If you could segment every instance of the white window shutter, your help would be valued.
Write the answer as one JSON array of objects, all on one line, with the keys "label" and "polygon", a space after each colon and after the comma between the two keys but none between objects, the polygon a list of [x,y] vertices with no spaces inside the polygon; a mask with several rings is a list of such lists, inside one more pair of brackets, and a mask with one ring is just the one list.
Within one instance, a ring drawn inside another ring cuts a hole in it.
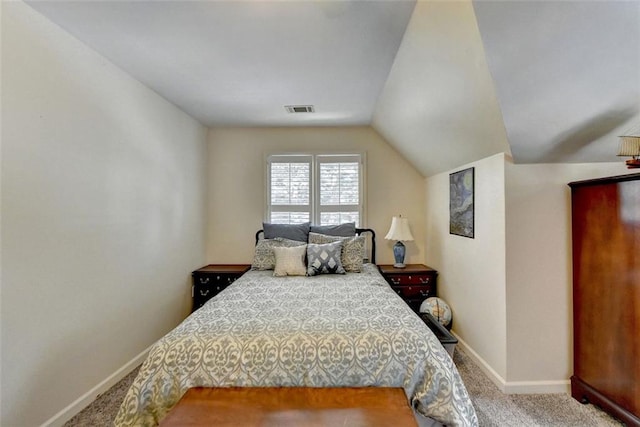
[{"label": "white window shutter", "polygon": [[312,206],[311,199],[311,193],[312,157],[308,155],[283,155],[281,156],[269,156],[268,161],[268,210],[267,221],[272,223],[291,224],[311,221]]},{"label": "white window shutter", "polygon": [[355,222],[357,226],[361,226],[363,210],[363,155],[272,155],[268,157],[267,196],[267,221],[274,223],[298,223],[310,221],[316,224],[329,225],[351,222]]},{"label": "white window shutter", "polygon": [[360,155],[328,155],[324,156],[317,156],[318,172],[318,184],[319,200],[317,208],[319,216],[318,221],[321,225],[330,225],[348,222],[355,222],[359,227],[362,208],[362,164]]}]

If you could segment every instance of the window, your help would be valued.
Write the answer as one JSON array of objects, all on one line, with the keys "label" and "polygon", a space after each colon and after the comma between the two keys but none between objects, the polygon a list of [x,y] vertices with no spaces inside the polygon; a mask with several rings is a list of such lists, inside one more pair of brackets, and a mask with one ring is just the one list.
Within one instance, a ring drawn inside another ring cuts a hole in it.
[{"label": "window", "polygon": [[267,221],[274,223],[296,223],[309,222],[322,225],[330,225],[353,221],[359,227],[363,219],[363,155],[356,155],[273,155],[268,157],[267,166]]}]

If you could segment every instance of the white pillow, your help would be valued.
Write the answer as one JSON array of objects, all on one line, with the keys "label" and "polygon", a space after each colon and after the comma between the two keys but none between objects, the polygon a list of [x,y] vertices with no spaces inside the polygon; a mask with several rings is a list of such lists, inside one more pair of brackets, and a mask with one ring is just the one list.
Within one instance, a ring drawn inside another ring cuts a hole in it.
[{"label": "white pillow", "polygon": [[273,249],[276,261],[273,276],[305,276],[307,272],[307,268],[305,262],[305,258],[307,245],[301,245],[303,246],[291,247],[274,247]]}]

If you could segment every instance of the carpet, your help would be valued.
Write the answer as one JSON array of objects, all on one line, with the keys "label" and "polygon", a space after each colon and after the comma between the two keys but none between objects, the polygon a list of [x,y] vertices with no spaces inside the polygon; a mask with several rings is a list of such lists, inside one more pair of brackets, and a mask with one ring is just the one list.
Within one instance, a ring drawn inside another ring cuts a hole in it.
[{"label": "carpet", "polygon": [[[463,379],[476,410],[481,427],[507,426],[548,427],[619,427],[623,425],[593,405],[583,405],[566,394],[504,395],[463,351],[456,349],[454,356],[454,361]],[[66,427],[103,427],[112,426],[121,402],[138,372],[137,368],[110,389],[99,397],[90,405],[65,424]]]}]

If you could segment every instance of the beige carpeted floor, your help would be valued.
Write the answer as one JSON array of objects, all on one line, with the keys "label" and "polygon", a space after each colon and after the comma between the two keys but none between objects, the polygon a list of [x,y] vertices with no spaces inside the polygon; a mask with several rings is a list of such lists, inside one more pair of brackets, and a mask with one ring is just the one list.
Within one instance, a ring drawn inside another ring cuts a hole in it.
[{"label": "beige carpeted floor", "polygon": [[[466,354],[456,348],[454,360],[469,392],[478,416],[480,427],[505,426],[584,427],[593,426],[612,426],[619,427],[623,425],[592,405],[583,405],[565,394],[527,395],[504,395],[497,388],[482,372]],[[111,426],[121,403],[128,388],[137,373],[137,369],[111,388],[88,407],[68,422],[64,426],[90,426],[94,427]]]}]

